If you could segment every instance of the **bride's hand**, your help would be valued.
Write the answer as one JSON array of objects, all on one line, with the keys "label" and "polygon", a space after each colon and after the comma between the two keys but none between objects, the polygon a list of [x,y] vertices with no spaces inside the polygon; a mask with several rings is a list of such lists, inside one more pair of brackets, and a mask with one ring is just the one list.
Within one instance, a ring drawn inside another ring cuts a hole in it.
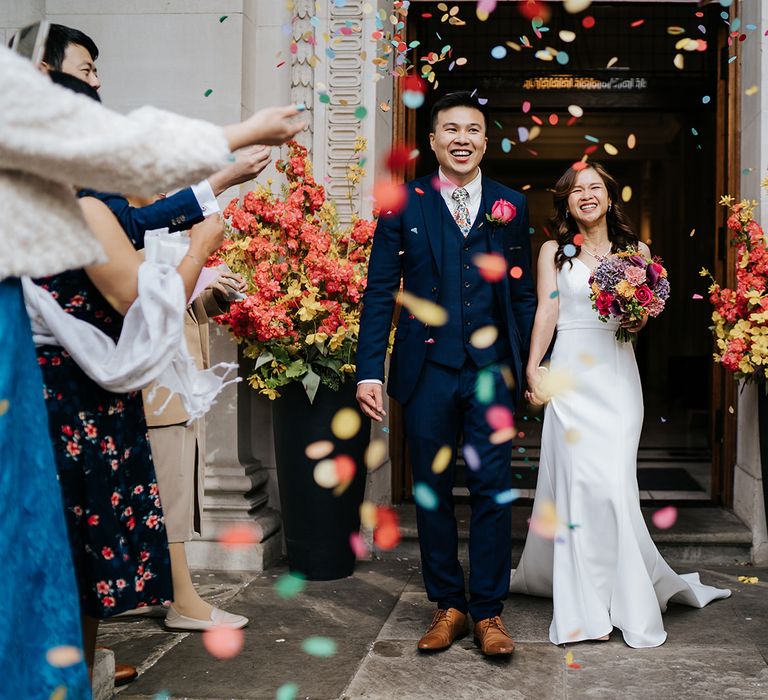
[{"label": "bride's hand", "polygon": [[526,401],[531,405],[535,407],[543,405],[543,403],[537,394],[537,389],[540,379],[541,372],[546,371],[546,367],[537,367],[526,370],[526,376],[528,387],[524,394]]},{"label": "bride's hand", "polygon": [[649,316],[647,314],[639,321],[630,319],[626,319],[620,322],[620,326],[624,329],[632,333],[637,333],[647,324]]}]

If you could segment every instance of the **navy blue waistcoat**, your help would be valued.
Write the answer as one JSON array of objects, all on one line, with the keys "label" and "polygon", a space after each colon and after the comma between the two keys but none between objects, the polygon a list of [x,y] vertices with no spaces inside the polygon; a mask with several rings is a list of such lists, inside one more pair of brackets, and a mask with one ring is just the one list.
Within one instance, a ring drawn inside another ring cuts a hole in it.
[{"label": "navy blue waistcoat", "polygon": [[487,236],[489,226],[482,207],[471,230],[465,238],[447,208],[442,206],[442,229],[444,233],[440,285],[437,303],[447,310],[449,319],[445,325],[433,328],[431,336],[435,343],[430,343],[427,353],[427,360],[458,369],[462,367],[468,354],[478,369],[509,357],[511,353],[506,333],[501,332],[495,344],[487,348],[476,348],[468,342],[473,332],[482,327],[491,325],[501,330],[504,326],[493,284],[483,280],[473,259],[476,255],[490,252]]}]

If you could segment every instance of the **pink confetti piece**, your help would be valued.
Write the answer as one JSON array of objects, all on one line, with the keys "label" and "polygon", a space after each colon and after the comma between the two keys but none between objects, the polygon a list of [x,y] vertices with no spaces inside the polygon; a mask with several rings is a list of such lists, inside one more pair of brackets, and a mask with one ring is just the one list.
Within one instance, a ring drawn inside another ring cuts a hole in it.
[{"label": "pink confetti piece", "polygon": [[664,530],[671,528],[676,522],[678,514],[677,508],[674,506],[667,506],[656,511],[652,516],[652,523],[658,528]]}]

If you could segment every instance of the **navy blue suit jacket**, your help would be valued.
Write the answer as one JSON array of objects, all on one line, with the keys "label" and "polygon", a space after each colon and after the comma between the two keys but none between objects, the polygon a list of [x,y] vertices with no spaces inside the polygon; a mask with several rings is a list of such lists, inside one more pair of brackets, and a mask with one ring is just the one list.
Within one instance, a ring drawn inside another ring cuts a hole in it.
[{"label": "navy blue suit jacket", "polygon": [[104,193],[91,190],[81,190],[78,196],[90,196],[101,200],[110,208],[136,249],[144,248],[145,231],[168,227],[170,231],[185,230],[204,219],[202,210],[191,188],[187,188],[165,198],[159,199],[151,204],[143,207],[133,207],[123,195],[114,193]]},{"label": "navy blue suit jacket", "polygon": [[[405,209],[397,215],[380,215],[374,236],[361,317],[357,357],[357,379],[384,379],[386,351],[395,299],[402,275],[404,289],[419,297],[437,301],[440,287],[443,236],[441,207],[446,207],[442,197],[432,184],[436,173],[407,183],[408,199]],[[482,228],[487,232],[490,251],[504,254],[508,269],[520,267],[523,275],[517,280],[508,275],[494,285],[502,316],[502,332],[506,331],[512,351],[511,367],[515,376],[518,398],[523,378],[523,363],[527,358],[536,306],[536,294],[532,275],[528,209],[526,196],[483,176],[481,216],[490,211],[496,199],[506,199],[517,208],[517,216],[508,225],[494,225],[485,221]],[[404,307],[399,315],[387,386],[388,394],[403,404],[411,395],[424,365],[430,329],[417,319],[412,318]]]}]

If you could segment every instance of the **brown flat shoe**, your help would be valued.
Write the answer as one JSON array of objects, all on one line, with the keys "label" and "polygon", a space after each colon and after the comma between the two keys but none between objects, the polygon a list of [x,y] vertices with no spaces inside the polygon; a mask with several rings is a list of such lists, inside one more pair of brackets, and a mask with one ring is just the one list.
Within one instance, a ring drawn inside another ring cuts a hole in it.
[{"label": "brown flat shoe", "polygon": [[488,618],[481,620],[474,625],[474,640],[480,647],[483,654],[487,656],[500,655],[510,655],[513,653],[515,646],[514,642],[505,627],[500,617],[496,617]]},{"label": "brown flat shoe", "polygon": [[128,684],[137,678],[138,674],[136,667],[129,665],[116,663],[115,666],[115,682],[114,680],[115,687],[119,687]]},{"label": "brown flat shoe", "polygon": [[468,632],[467,615],[454,608],[436,610],[431,625],[419,641],[418,650],[427,652],[444,650],[450,647],[453,641],[466,635]]}]

